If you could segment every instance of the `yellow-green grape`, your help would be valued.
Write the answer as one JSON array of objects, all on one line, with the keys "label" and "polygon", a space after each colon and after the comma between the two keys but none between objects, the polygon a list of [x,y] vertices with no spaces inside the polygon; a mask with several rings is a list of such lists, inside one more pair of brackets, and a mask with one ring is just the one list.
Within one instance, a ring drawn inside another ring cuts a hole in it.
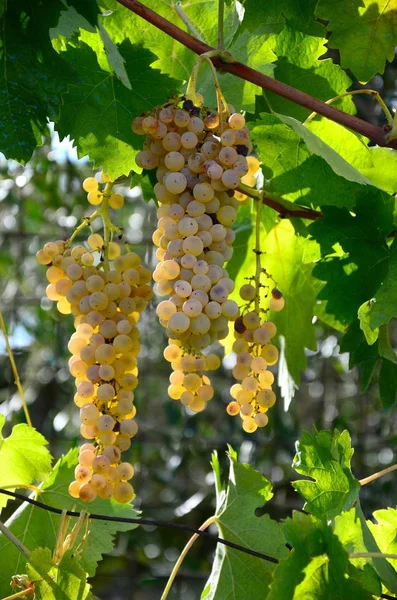
[{"label": "yellow-green grape", "polygon": [[111,194],[111,195],[109,199],[109,206],[112,208],[117,210],[123,207],[124,203],[124,198],[121,194],[117,193]]},{"label": "yellow-green grape", "polygon": [[87,193],[94,192],[98,189],[99,185],[97,180],[93,177],[87,177],[83,182],[82,186],[83,188]]}]

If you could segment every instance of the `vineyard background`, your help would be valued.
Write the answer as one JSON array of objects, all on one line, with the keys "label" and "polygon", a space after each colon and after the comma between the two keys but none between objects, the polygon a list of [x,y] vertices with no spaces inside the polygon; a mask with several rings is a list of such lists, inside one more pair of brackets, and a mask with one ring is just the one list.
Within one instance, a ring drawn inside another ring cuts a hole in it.
[{"label": "vineyard background", "polygon": [[[347,355],[339,355],[338,334],[321,323],[316,324],[318,346],[316,352],[308,352],[308,368],[288,412],[284,412],[281,397],[273,409],[270,427],[251,435],[244,434],[236,421],[225,416],[224,408],[229,400],[228,392],[232,379],[227,359],[214,378],[216,397],[204,413],[194,417],[184,415],[178,403],[169,400],[165,391],[168,384],[168,364],[161,358],[166,336],[155,318],[152,303],[151,310],[143,316],[141,325],[140,384],[136,394],[140,429],[130,453],[136,472],[136,508],[145,507],[145,516],[179,521],[195,526],[213,512],[215,497],[209,460],[212,449],[217,449],[223,464],[227,442],[240,450],[240,459],[252,464],[274,483],[275,496],[265,507],[271,517],[281,519],[303,504],[291,487],[294,442],[304,429],[348,428],[352,436],[354,473],[359,479],[396,461],[397,415],[382,411],[375,382],[366,393],[360,393],[357,372],[348,370]],[[45,280],[43,269],[36,264],[34,254],[46,240],[67,237],[84,214],[86,203],[80,180],[91,174],[91,167],[85,159],[77,161],[71,148],[54,138],[38,150],[25,168],[11,161],[0,160],[0,266],[2,310],[10,330],[19,370],[23,380],[34,426],[50,441],[51,451],[56,457],[78,442],[79,418],[73,402],[73,383],[67,369],[67,342],[72,330],[72,319],[61,318],[45,297]],[[150,600],[158,598],[187,534],[142,525],[131,534],[120,534],[114,552],[101,563],[93,583],[93,591],[104,600]],[[119,216],[130,241],[151,267],[156,261],[151,240],[156,218],[154,201],[144,202],[137,188],[125,189],[126,203]],[[200,539],[186,559],[170,597],[194,600],[199,597],[212,563],[214,544]],[[0,348],[0,412],[6,416],[8,430],[23,417],[3,341]],[[397,481],[390,475],[362,489],[361,496],[367,513],[378,507],[381,496],[383,505],[392,505],[397,493]],[[377,75],[367,86],[380,92],[389,106],[397,105],[397,60],[387,66],[383,79]],[[370,98],[356,97],[358,115],[378,125],[385,121]],[[391,329],[393,346],[397,345],[397,328]]]}]

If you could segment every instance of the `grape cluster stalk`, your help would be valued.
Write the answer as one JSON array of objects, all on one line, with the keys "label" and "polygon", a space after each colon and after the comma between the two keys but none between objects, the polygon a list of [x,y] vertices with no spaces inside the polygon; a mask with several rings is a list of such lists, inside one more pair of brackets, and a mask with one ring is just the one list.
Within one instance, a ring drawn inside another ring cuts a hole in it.
[{"label": "grape cluster stalk", "polygon": [[[87,502],[93,501],[97,496],[103,499],[113,498],[120,502],[129,502],[134,496],[134,490],[129,481],[134,475],[133,465],[121,460],[121,454],[129,449],[138,429],[135,419],[134,392],[138,382],[137,356],[140,348],[137,324],[141,313],[152,296],[151,272],[141,264],[140,257],[123,244],[123,249],[116,239],[120,238],[122,232],[110,222],[109,207],[116,209],[123,207],[124,197],[112,191],[113,185],[106,176],[103,190],[95,178],[89,177],[83,183],[89,203],[100,207],[79,226],[68,241],[47,242],[36,256],[39,263],[48,266],[46,276],[49,283],[46,289],[48,298],[56,302],[60,314],[73,314],[75,330],[67,346],[72,355],[69,361],[69,369],[76,382],[75,404],[80,408],[81,436],[88,441],[80,447],[78,466],[75,470],[75,480],[68,486],[71,496]],[[102,217],[105,236],[91,232],[85,244],[73,244],[75,237],[98,216]]]},{"label": "grape cluster stalk", "polygon": [[238,113],[221,98],[216,112],[203,108],[203,99],[199,94],[193,93],[134,119],[132,126],[134,132],[146,136],[143,149],[136,157],[137,164],[145,170],[156,169],[157,182],[153,189],[159,204],[157,228],[153,235],[153,242],[158,248],[156,254],[159,261],[153,275],[158,294],[167,297],[157,306],[157,314],[170,340],[163,354],[172,367],[168,395],[196,412],[202,411],[214,394],[210,379],[204,372],[217,369],[220,365],[220,358],[208,349],[215,341],[225,339],[229,332],[229,322],[238,319],[239,309],[237,303],[228,297],[235,287],[223,265],[232,257],[235,234],[232,228],[237,216],[238,201],[234,194],[243,177],[251,171],[247,157],[252,147],[244,116]]}]

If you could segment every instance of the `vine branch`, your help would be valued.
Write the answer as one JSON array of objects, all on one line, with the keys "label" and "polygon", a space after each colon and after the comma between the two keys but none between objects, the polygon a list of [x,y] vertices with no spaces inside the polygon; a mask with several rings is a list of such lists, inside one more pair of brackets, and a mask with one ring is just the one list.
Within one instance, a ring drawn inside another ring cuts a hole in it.
[{"label": "vine branch", "polygon": [[299,207],[295,209],[294,204],[280,199],[277,200],[264,195],[262,190],[258,190],[247,185],[240,183],[236,190],[256,200],[260,200],[262,198],[263,203],[279,213],[280,218],[301,218],[313,220],[323,217],[322,212],[311,209],[307,209],[303,207]]},{"label": "vine branch", "polygon": [[375,473],[368,477],[364,478],[359,481],[360,485],[363,486],[383,476],[396,470],[397,470],[397,464],[395,464],[389,467],[388,467],[381,471]]},{"label": "vine branch", "polygon": [[[333,121],[366,137],[379,146],[386,146],[397,149],[397,140],[393,140],[388,143],[386,139],[386,133],[383,128],[378,127],[355,116],[345,113],[322,101],[280,81],[278,81],[251,68],[246,65],[234,60],[229,62],[218,56],[211,59],[215,67],[252,83],[264,89],[272,92]],[[215,50],[212,47],[190,35],[137,0],[116,0],[121,4],[177,41],[198,55]]]}]

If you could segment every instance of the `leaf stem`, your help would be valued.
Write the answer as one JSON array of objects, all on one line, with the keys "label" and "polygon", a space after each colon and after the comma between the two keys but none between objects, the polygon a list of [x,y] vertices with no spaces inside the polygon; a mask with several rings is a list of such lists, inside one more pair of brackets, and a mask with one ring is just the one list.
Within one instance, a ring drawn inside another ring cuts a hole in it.
[{"label": "leaf stem", "polygon": [[224,48],[224,0],[218,0],[218,25],[217,46],[218,50],[223,50]]},{"label": "leaf stem", "polygon": [[172,4],[172,6],[180,18],[195,38],[204,43],[205,41],[193,24],[182,8],[180,0],[176,1],[178,2]]},{"label": "leaf stem", "polygon": [[7,353],[10,361],[13,373],[16,386],[18,390],[28,426],[32,428],[32,423],[27,405],[23,387],[20,380],[12,349],[10,343],[2,313],[0,312],[0,327],[4,335]]},{"label": "leaf stem", "polygon": [[273,209],[279,213],[280,218],[292,218],[294,217],[315,220],[323,217],[322,212],[298,206],[296,210],[295,205],[291,202],[286,201],[281,198],[276,199],[265,195],[265,191],[255,189],[247,185],[240,183],[237,190],[255,199],[262,198],[262,203]]},{"label": "leaf stem", "polygon": [[360,480],[359,481],[360,485],[363,486],[383,476],[396,470],[397,470],[397,464],[395,464],[389,467],[388,467],[381,471],[377,472],[372,475],[367,477]]},{"label": "leaf stem", "polygon": [[24,554],[27,559],[30,560],[30,553],[29,551],[19,539],[13,534],[9,528],[7,528],[0,520],[0,530],[18,550],[23,554]]},{"label": "leaf stem", "polygon": [[[343,112],[320,100],[286,84],[261,73],[237,61],[229,61],[218,55],[212,59],[215,67],[261,87],[325,117],[363,135],[380,146],[386,146],[397,149],[397,140],[387,141],[384,128],[376,126],[357,117]],[[187,33],[137,0],[116,0],[121,4],[197,54],[202,54],[215,49]]]},{"label": "leaf stem", "polygon": [[362,552],[358,553],[350,553],[349,556],[350,559],[369,558],[382,558],[397,559],[397,554],[386,553],[376,552]]},{"label": "leaf stem", "polygon": [[[186,555],[196,540],[200,536],[196,532],[190,539],[182,551],[171,573],[163,593],[160,600],[166,600],[172,586],[174,580]],[[216,517],[212,516],[203,523],[199,528],[200,531],[205,531],[212,523],[216,522]]]}]

